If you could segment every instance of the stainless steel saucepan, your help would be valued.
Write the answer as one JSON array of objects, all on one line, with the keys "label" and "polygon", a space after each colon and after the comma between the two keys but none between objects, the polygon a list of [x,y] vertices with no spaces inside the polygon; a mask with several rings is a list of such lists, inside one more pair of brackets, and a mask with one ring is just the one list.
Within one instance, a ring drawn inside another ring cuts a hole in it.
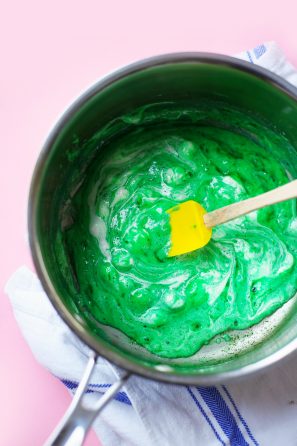
[{"label": "stainless steel saucepan", "polygon": [[[189,385],[208,385],[238,378],[273,364],[292,353],[297,348],[297,317],[295,297],[265,321],[248,330],[237,332],[236,339],[229,348],[219,343],[212,342],[190,358],[178,359],[163,359],[132,343],[122,334],[99,325],[95,331],[87,324],[82,316],[73,284],[73,271],[62,268],[54,246],[57,241],[58,228],[62,225],[62,211],[74,188],[82,181],[85,169],[96,153],[104,149],[104,144],[95,147],[81,146],[77,141],[88,141],[97,130],[116,118],[146,104],[166,102],[184,103],[188,101],[199,102],[202,98],[225,102],[263,118],[285,134],[297,151],[297,89],[276,75],[260,67],[226,56],[203,53],[180,53],[158,56],[132,64],[105,77],[80,96],[64,114],[53,129],[46,142],[37,163],[32,180],[29,202],[29,229],[31,250],[38,275],[48,296],[55,308],[68,326],[93,352],[88,362],[85,373],[68,412],[47,443],[49,445],[78,445],[82,443],[88,429],[97,415],[123,384],[130,374],[135,374],[169,383]],[[97,355],[101,355],[124,370],[122,378],[101,397],[95,407],[87,407],[83,395],[95,364]]]}]

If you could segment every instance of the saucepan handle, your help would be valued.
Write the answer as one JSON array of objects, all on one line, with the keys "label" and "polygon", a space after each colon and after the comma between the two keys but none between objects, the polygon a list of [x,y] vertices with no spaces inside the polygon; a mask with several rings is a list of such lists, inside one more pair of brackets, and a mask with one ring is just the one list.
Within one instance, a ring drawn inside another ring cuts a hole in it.
[{"label": "saucepan handle", "polygon": [[130,373],[127,373],[112,385],[100,398],[97,403],[91,407],[87,405],[84,399],[84,394],[86,390],[97,359],[95,354],[92,354],[89,359],[83,376],[77,389],[71,404],[60,422],[48,439],[44,446],[78,446],[82,445],[87,433],[96,417],[118,391],[129,377]]}]

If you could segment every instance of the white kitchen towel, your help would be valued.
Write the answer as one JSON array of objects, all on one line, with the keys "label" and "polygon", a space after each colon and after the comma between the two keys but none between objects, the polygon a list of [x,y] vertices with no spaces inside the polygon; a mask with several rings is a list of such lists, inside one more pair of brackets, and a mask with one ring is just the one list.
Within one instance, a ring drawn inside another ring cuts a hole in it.
[{"label": "white kitchen towel", "polygon": [[[297,446],[297,357],[293,357],[285,363],[239,382],[210,387],[193,386],[189,387],[162,384],[133,376],[94,422],[94,429],[104,446],[183,446],[212,446],[221,445],[244,446],[250,445],[273,446]],[[43,290],[37,277],[27,267],[21,267],[9,280],[5,289],[11,301],[17,322],[24,336],[37,360],[63,382],[71,392],[75,392],[86,364],[89,351],[68,328],[53,308]],[[236,56],[263,66],[284,77],[297,87],[297,72],[274,42],[269,42]],[[115,382],[119,372],[117,368],[101,358],[98,362],[86,395],[90,402],[97,400],[103,392]]]},{"label": "white kitchen towel", "polygon": [[259,45],[253,49],[245,51],[235,56],[248,62],[259,65],[275,73],[284,78],[291,83],[297,87],[297,71],[295,67],[286,59],[285,55],[275,42],[270,42],[263,44]]}]

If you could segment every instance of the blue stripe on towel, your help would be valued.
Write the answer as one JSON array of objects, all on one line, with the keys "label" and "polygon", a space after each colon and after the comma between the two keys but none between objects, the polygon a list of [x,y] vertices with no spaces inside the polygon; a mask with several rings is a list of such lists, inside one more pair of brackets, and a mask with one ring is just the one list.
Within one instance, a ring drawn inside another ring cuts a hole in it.
[{"label": "blue stripe on towel", "polygon": [[221,428],[225,434],[228,438],[231,446],[249,446],[249,445],[244,438],[231,411],[230,410],[225,401],[216,387],[197,387],[198,391],[216,419]]},{"label": "blue stripe on towel", "polygon": [[[100,389],[105,389],[111,387],[111,384],[89,384],[87,389],[86,392],[87,394],[92,393],[104,393],[99,390]],[[121,391],[115,395],[114,399],[118,401],[128,405],[132,405],[132,404],[128,396],[125,392]],[[63,384],[69,389],[73,391],[73,390],[77,389],[78,385],[78,382],[66,379],[60,379]]]},{"label": "blue stripe on towel", "polygon": [[220,443],[224,446],[226,446],[226,444],[222,439],[217,431],[214,426],[210,419],[204,410],[195,396],[193,392],[190,387],[187,386],[186,388],[196,405],[199,409],[206,420],[213,431],[216,437]]},{"label": "blue stripe on towel", "polygon": [[75,382],[65,379],[60,379],[63,384],[69,389],[71,390],[75,390],[77,388],[78,384]]},{"label": "blue stripe on towel", "polygon": [[253,64],[254,63],[251,55],[249,51],[246,51],[248,57],[251,64],[252,63]]},{"label": "blue stripe on towel", "polygon": [[238,416],[245,428],[250,438],[256,446],[259,446],[259,444],[255,438],[254,437],[247,423],[239,411],[239,410],[233,398],[230,393],[224,385],[222,387],[231,403],[233,406]]},{"label": "blue stripe on towel", "polygon": [[256,47],[255,47],[253,51],[256,57],[256,59],[259,59],[267,50],[265,46],[265,45],[261,44],[263,45],[260,45]]}]

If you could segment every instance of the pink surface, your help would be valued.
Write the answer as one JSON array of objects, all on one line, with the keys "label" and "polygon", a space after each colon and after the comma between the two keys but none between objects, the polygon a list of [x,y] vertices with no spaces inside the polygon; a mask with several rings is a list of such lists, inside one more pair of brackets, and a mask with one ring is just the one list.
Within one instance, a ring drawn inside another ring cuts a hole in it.
[{"label": "pink surface", "polygon": [[[231,54],[256,45],[266,40],[276,40],[283,48],[293,62],[297,63],[296,24],[296,1],[284,0],[280,2],[251,0],[244,3],[237,0],[216,2],[152,0],[148,2],[130,1],[90,1],[78,2],[66,0],[38,1],[28,0],[24,2],[12,0],[3,4],[0,18],[1,92],[0,98],[1,160],[0,188],[2,208],[1,217],[1,291],[8,276],[21,264],[30,264],[30,257],[26,239],[26,205],[28,188],[32,170],[43,141],[56,118],[79,93],[103,74],[134,60],[159,53],[176,51],[193,50],[211,51]],[[41,445],[57,422],[68,405],[70,398],[65,388],[36,362],[21,336],[15,322],[6,296],[1,292],[0,329],[0,389],[1,399],[0,420],[0,444],[7,446],[34,446]],[[90,446],[100,444],[92,433],[86,443]],[[270,6],[277,3],[278,7]]]}]

